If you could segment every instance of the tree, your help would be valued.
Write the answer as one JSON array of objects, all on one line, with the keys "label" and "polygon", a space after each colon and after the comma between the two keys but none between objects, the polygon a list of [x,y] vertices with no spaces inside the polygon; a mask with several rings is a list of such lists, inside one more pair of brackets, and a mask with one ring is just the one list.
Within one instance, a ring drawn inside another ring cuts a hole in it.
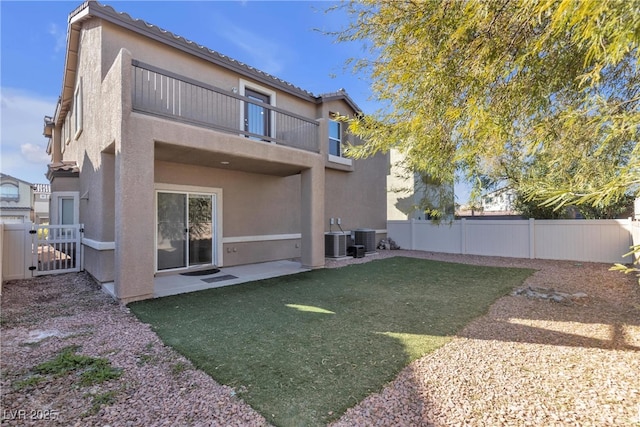
[{"label": "tree", "polygon": [[459,0],[401,1],[359,0],[343,5],[352,18],[350,26],[336,36],[341,41],[363,41],[368,48],[369,56],[354,60],[355,71],[367,73],[372,83],[373,98],[385,106],[376,113],[351,119],[350,130],[366,142],[349,148],[349,155],[358,158],[395,148],[406,154],[406,166],[444,182],[452,182],[458,169],[472,182],[480,175],[501,176],[504,166],[515,159],[522,163],[544,157],[550,173],[522,186],[527,197],[558,207],[567,204],[607,204],[631,193],[639,195],[639,168],[640,79],[638,73],[640,33],[640,1],[572,0],[500,0],[463,2]]},{"label": "tree", "polygon": [[366,142],[350,148],[347,154],[359,158],[396,148],[405,154],[407,167],[445,182],[453,181],[457,169],[472,183],[482,176],[501,178],[506,170],[533,163],[546,166],[547,174],[527,176],[525,169],[521,189],[527,199],[557,209],[569,205],[587,205],[603,208],[628,196],[640,196],[640,77],[638,71],[640,59],[640,0],[425,0],[358,0],[343,6],[351,18],[350,26],[336,34],[338,41],[362,41],[368,50],[367,57],[353,60],[354,69],[370,77],[373,96],[383,107],[371,115],[364,115],[351,120],[350,130]]}]

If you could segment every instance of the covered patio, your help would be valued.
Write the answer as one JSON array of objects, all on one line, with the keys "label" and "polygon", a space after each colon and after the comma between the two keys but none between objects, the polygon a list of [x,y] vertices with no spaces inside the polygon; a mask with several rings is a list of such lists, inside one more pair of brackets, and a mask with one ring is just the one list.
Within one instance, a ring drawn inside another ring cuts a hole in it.
[{"label": "covered patio", "polygon": [[[310,271],[308,268],[304,268],[300,262],[288,260],[281,260],[268,262],[220,268],[218,272],[199,275],[185,275],[177,273],[157,275],[154,280],[154,298],[162,297],[212,288],[234,285],[253,281]],[[111,282],[103,284],[103,290],[115,299],[114,284]]]}]

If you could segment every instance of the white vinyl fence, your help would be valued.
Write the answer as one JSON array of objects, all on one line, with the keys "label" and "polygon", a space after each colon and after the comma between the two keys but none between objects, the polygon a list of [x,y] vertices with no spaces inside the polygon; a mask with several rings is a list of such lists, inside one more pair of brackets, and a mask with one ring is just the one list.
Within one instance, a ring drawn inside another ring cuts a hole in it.
[{"label": "white vinyl fence", "polygon": [[82,270],[81,245],[83,228],[81,224],[67,225],[37,225],[29,223],[5,224],[0,223],[0,269],[2,281],[18,279],[23,279],[46,274],[54,274],[78,271]]},{"label": "white vinyl fence", "polygon": [[3,229],[1,246],[2,268],[2,280],[8,280],[21,279],[32,276],[28,268],[32,257],[32,247],[29,240],[24,237],[28,235],[32,223],[17,223],[15,224],[0,224]]},{"label": "white vinyl fence", "polygon": [[[633,245],[638,246],[640,246],[640,221],[633,221],[631,225],[631,233],[632,237]],[[640,258],[640,254],[636,254],[636,259]]]},{"label": "white vinyl fence", "polygon": [[413,220],[401,221],[388,221],[387,233],[401,248],[446,253],[538,259],[569,260],[588,262],[621,263],[632,263],[632,256],[622,257],[628,253],[635,237],[637,244],[640,244],[640,227],[637,221],[627,220],[472,220],[463,219],[449,223],[445,222],[438,225],[428,221]]}]

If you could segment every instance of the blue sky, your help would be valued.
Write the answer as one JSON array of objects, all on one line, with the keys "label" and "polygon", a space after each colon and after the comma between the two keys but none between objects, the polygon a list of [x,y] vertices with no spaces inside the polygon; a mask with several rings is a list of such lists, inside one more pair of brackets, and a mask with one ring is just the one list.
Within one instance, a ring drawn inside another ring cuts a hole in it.
[{"label": "blue sky", "polygon": [[[335,31],[347,26],[347,19],[341,11],[325,13],[335,2],[277,1],[102,1],[118,11],[127,13],[133,18],[143,20],[285,80],[315,94],[331,92],[344,88],[365,113],[373,112],[377,107],[370,99],[369,83],[353,73],[345,64],[348,59],[365,55],[363,48],[360,44],[335,43],[333,38],[316,30]],[[61,90],[68,14],[79,5],[80,1],[0,1],[0,40],[1,148],[0,171],[32,183],[46,182],[45,174],[48,157],[45,152],[47,140],[42,136],[44,115],[53,115],[56,102]]]}]

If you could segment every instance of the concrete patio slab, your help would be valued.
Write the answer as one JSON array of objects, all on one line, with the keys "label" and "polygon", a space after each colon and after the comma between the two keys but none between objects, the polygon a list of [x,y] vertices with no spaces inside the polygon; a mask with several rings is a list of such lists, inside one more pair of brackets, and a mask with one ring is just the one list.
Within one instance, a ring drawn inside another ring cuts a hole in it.
[{"label": "concrete patio slab", "polygon": [[194,276],[184,276],[180,274],[157,276],[154,281],[154,297],[161,297],[206,289],[232,285],[298,273],[309,271],[307,268],[303,268],[300,262],[284,260],[229,267],[222,267],[219,272],[210,275]]}]

